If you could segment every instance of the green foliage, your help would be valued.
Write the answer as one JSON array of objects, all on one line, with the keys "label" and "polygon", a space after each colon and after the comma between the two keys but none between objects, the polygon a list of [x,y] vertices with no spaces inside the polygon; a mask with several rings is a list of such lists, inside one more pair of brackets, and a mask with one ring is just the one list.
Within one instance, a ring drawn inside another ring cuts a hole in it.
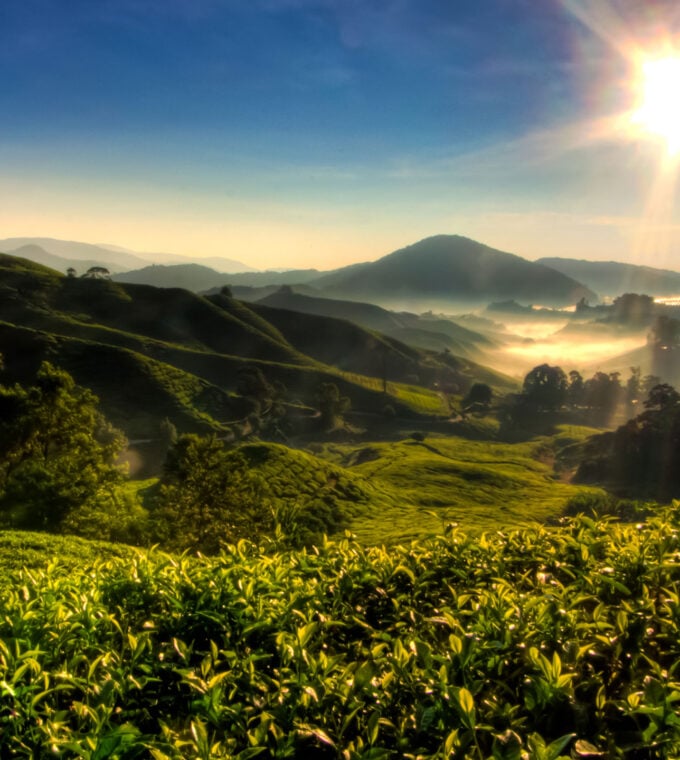
[{"label": "green foliage", "polygon": [[566,401],[568,385],[566,375],[560,367],[554,367],[544,364],[533,368],[525,377],[523,385],[523,393],[527,403],[539,410],[554,410],[558,408]]},{"label": "green foliage", "polygon": [[463,401],[464,406],[469,406],[477,404],[487,408],[491,403],[493,396],[493,392],[490,386],[484,383],[480,383],[476,382],[471,386]]},{"label": "green foliage", "polygon": [[0,386],[0,508],[6,525],[48,530],[59,529],[65,518],[75,509],[98,509],[111,512],[109,506],[116,498],[116,491],[121,481],[121,473],[114,463],[124,444],[123,435],[110,426],[97,409],[97,398],[89,391],[76,385],[69,374],[45,362],[38,373],[35,384],[30,388]]},{"label": "green foliage", "polygon": [[319,450],[319,454],[345,467],[356,479],[360,478],[374,490],[368,503],[359,502],[348,527],[365,543],[393,543],[418,539],[441,531],[448,523],[455,522],[470,530],[485,530],[518,526],[559,517],[568,501],[578,494],[599,491],[591,487],[575,486],[560,479],[552,467],[559,450],[593,431],[567,426],[556,436],[520,444],[511,444],[427,435],[418,430],[407,440],[393,443],[349,444],[328,444]]},{"label": "green foliage", "polygon": [[154,534],[164,546],[174,550],[193,549],[209,554],[216,553],[225,543],[247,536],[252,538],[273,531],[273,514],[262,494],[258,479],[249,474],[245,459],[228,451],[215,436],[203,437],[187,434],[179,437],[168,453],[152,518]]},{"label": "green foliage", "polygon": [[348,411],[351,405],[349,398],[341,396],[337,385],[333,383],[322,383],[319,387],[316,394],[320,415],[320,424],[323,430],[327,430],[331,429],[341,424],[343,415]]},{"label": "green foliage", "polygon": [[0,756],[107,758],[423,758],[562,760],[569,757],[668,758],[680,755],[680,563],[680,528],[676,509],[638,526],[615,525],[582,517],[550,530],[536,528],[471,536],[459,531],[409,547],[363,548],[350,540],[322,544],[312,551],[266,553],[243,541],[212,560],[138,554],[74,568],[56,563],[14,576],[0,597]]}]

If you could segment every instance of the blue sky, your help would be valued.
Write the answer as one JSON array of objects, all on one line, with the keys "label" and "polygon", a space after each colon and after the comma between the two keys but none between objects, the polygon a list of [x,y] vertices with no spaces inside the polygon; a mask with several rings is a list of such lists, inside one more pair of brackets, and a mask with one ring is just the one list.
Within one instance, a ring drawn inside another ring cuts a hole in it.
[{"label": "blue sky", "polygon": [[653,192],[671,193],[658,190],[659,145],[599,131],[592,124],[630,107],[632,62],[617,46],[627,29],[652,49],[660,29],[672,37],[679,17],[674,3],[594,0],[62,0],[3,0],[0,10],[0,236],[49,236],[195,255],[225,255],[255,266],[333,266],[377,257],[433,233],[460,233],[531,258],[548,255],[645,260],[680,268],[673,209],[655,217],[648,208]]}]

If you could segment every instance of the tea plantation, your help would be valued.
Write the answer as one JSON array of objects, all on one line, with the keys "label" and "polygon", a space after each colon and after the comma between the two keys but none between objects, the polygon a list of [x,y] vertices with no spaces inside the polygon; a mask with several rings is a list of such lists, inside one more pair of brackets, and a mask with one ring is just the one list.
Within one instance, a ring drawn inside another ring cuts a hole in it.
[{"label": "tea plantation", "polygon": [[[680,510],[673,508],[644,524],[628,525],[579,517],[558,527],[469,535],[458,531],[405,547],[365,548],[348,538],[305,551],[287,551],[241,543],[212,559],[129,550],[96,562],[83,548],[87,542],[61,547],[66,561],[41,565],[34,556],[29,570],[7,569],[0,601],[0,757],[125,758],[475,758],[556,760],[561,757],[660,758],[680,756]],[[3,536],[3,554],[11,553],[24,533]],[[46,553],[52,539],[41,536]]]}]

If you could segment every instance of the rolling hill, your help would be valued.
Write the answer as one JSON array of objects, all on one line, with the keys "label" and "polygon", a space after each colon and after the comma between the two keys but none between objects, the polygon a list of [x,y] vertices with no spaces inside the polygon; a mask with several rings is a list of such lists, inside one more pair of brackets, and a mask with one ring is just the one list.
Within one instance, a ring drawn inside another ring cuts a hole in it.
[{"label": "rolling hill", "polygon": [[316,390],[321,382],[335,382],[357,411],[379,411],[385,403],[383,379],[385,363],[389,369],[388,397],[398,413],[409,416],[409,409],[438,409],[441,401],[433,390],[401,388],[397,382],[444,382],[465,389],[474,381],[495,382],[501,387],[513,381],[453,356],[437,357],[345,321],[251,306],[221,294],[207,298],[182,290],[65,277],[45,267],[12,256],[0,255],[0,351],[6,359],[5,381],[28,380],[45,358],[70,371],[77,381],[100,395],[105,412],[130,435],[141,437],[153,433],[162,417],[169,417],[181,430],[218,429],[248,412],[236,393],[240,368],[255,363],[270,381],[280,381],[301,404],[314,404]]},{"label": "rolling hill", "polygon": [[289,286],[282,286],[279,290],[260,299],[257,304],[301,313],[327,316],[351,321],[368,329],[379,331],[404,343],[426,349],[437,351],[449,350],[457,355],[480,359],[480,348],[490,348],[496,345],[485,336],[449,320],[430,316],[420,316],[412,313],[390,311],[374,304],[328,298],[315,297],[296,292]]},{"label": "rolling hill", "polygon": [[394,302],[401,299],[442,300],[471,303],[485,303],[491,300],[513,299],[528,303],[563,305],[574,303],[583,297],[596,301],[596,294],[577,281],[543,265],[534,263],[515,255],[499,251],[467,238],[456,235],[436,235],[394,252],[374,262],[346,267],[320,277],[309,284],[331,295],[358,300],[377,301],[381,303]]},{"label": "rolling hill", "polygon": [[194,263],[186,263],[170,265],[155,264],[142,268],[115,274],[112,279],[117,282],[148,285],[161,288],[182,288],[196,292],[222,287],[228,283],[231,275],[221,273],[212,268]]},{"label": "rolling hill", "polygon": [[544,265],[586,284],[591,289],[604,296],[618,296],[624,293],[641,293],[656,296],[680,295],[680,272],[612,261],[600,262],[554,257],[556,258],[540,258],[536,263]]}]

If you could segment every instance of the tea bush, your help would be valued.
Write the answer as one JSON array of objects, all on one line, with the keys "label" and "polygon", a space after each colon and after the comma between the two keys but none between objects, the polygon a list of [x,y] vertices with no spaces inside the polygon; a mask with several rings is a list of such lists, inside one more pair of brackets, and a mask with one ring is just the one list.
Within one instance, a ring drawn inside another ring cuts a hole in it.
[{"label": "tea bush", "polygon": [[680,514],[671,510],[643,524],[627,525],[578,517],[560,526],[471,535],[453,529],[445,536],[405,547],[364,548],[349,538],[307,550],[274,552],[243,541],[214,558],[134,553],[123,559],[20,571],[4,588],[0,608],[0,757],[155,758],[518,758],[601,757],[634,759],[676,757],[680,754]]}]

